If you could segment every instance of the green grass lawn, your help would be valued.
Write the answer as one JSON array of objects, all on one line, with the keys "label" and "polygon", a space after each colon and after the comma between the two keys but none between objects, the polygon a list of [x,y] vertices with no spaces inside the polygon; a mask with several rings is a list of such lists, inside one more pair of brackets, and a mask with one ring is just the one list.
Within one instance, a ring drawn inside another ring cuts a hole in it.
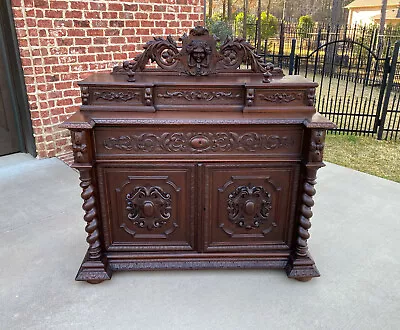
[{"label": "green grass lawn", "polygon": [[324,160],[360,171],[384,178],[393,181],[400,182],[400,141],[392,141],[378,140],[373,137],[369,137],[349,135],[342,135],[328,134],[326,138],[325,147]]}]

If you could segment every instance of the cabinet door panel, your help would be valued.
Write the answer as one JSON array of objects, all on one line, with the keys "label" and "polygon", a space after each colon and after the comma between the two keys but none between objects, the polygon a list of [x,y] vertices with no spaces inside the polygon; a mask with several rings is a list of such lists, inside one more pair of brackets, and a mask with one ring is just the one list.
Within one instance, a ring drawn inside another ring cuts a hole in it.
[{"label": "cabinet door panel", "polygon": [[125,167],[114,167],[101,166],[98,171],[99,176],[105,243],[108,251],[154,251],[177,250],[193,250],[194,222],[193,216],[194,206],[194,165],[179,165],[181,166],[144,164],[139,166]]},{"label": "cabinet door panel", "polygon": [[244,251],[280,249],[285,250],[289,248],[289,238],[291,234],[290,230],[293,226],[295,203],[295,196],[297,189],[298,165],[292,165],[278,164],[274,165],[252,164],[240,164],[224,165],[205,165],[206,189],[205,193],[204,222],[205,226],[204,241],[204,247],[207,252],[216,251]]}]

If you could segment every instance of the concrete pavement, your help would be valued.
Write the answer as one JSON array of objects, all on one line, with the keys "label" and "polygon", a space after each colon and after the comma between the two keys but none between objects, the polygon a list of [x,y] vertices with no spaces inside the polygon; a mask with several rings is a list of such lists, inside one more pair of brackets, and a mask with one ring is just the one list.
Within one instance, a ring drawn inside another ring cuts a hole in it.
[{"label": "concrete pavement", "polygon": [[112,280],[98,285],[76,282],[74,278],[86,250],[84,226],[82,215],[78,174],[56,158],[37,160],[24,153],[0,157],[0,329],[353,329],[400,329],[400,270],[399,251],[400,229],[400,184],[331,164],[319,172],[310,243],[310,249],[322,276],[307,283],[288,280],[283,270],[201,271],[115,272]]}]

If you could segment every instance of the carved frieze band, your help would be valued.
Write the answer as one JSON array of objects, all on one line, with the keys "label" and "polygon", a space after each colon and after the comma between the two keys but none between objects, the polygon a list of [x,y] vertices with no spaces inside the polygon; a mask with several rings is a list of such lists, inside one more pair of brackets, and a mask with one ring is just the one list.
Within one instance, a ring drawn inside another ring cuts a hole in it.
[{"label": "carved frieze band", "polygon": [[192,101],[201,100],[210,101],[214,99],[227,99],[240,98],[242,94],[238,93],[215,91],[179,91],[173,92],[166,91],[166,92],[157,94],[159,98],[176,98],[178,99],[183,98],[188,101]]},{"label": "carved frieze band", "polygon": [[135,99],[139,99],[140,93],[138,92],[130,92],[132,91],[126,92],[118,92],[108,91],[105,91],[101,92],[94,92],[94,96],[96,100],[99,99],[103,99],[109,101],[114,101],[114,100],[126,102],[129,100]]},{"label": "carved frieze band", "polygon": [[[230,221],[238,226],[249,230],[259,228],[269,217],[269,213],[272,207],[271,200],[271,196],[262,186],[252,186],[250,183],[246,186],[239,186],[228,196],[227,205],[228,217]],[[271,228],[277,225],[274,221],[271,224]]]},{"label": "carved frieze band", "polygon": [[163,190],[162,188],[156,186],[146,187],[144,186],[134,187],[133,191],[126,195],[126,209],[128,212],[128,219],[135,225],[140,228],[146,228],[149,230],[159,228],[166,224],[171,217],[171,195]]},{"label": "carved frieze band", "polygon": [[277,103],[289,103],[296,100],[302,100],[304,96],[304,94],[299,92],[300,93],[282,93],[276,92],[278,93],[268,94],[258,94],[258,97],[263,100],[270,102]]},{"label": "carved frieze band", "polygon": [[151,152],[155,151],[174,152],[195,152],[199,153],[208,152],[226,152],[230,151],[253,152],[278,149],[283,148],[289,148],[294,145],[294,141],[292,137],[275,135],[269,135],[252,132],[241,134],[230,132],[216,132],[182,133],[179,132],[175,133],[163,133],[159,134],[145,133],[138,135],[127,135],[116,137],[110,137],[104,140],[103,145],[105,149],[110,150],[116,149],[126,152]]}]

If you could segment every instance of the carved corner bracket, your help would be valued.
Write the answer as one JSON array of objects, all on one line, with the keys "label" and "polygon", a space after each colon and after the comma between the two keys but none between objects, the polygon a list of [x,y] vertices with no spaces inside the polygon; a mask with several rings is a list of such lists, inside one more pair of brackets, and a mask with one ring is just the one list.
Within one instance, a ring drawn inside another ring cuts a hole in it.
[{"label": "carved corner bracket", "polygon": [[308,161],[310,162],[314,162],[321,163],[323,159],[323,152],[325,144],[325,139],[326,131],[322,129],[312,129],[311,132],[310,151],[308,157]]},{"label": "carved corner bracket", "polygon": [[135,72],[144,71],[149,61],[154,62],[162,69],[181,73],[194,76],[204,76],[221,72],[234,70],[239,68],[241,64],[246,63],[250,65],[252,71],[256,73],[263,73],[263,82],[270,82],[270,77],[275,76],[283,76],[283,71],[279,68],[274,68],[273,64],[269,63],[263,63],[261,57],[254,52],[255,48],[243,38],[236,38],[233,39],[228,37],[217,51],[217,37],[211,36],[206,28],[198,26],[190,31],[188,36],[186,33],[179,39],[181,42],[181,49],[170,35],[165,39],[155,36],[153,40],[148,41],[144,47],[144,52],[135,57],[132,61],[127,61],[123,62],[122,66],[116,66],[113,70],[114,74],[122,73],[128,75],[128,81],[135,81]]},{"label": "carved corner bracket", "polygon": [[77,163],[86,163],[90,161],[89,157],[88,148],[89,150],[87,143],[86,131],[82,130],[80,131],[72,131],[71,133],[72,147],[74,158],[74,162]]}]

